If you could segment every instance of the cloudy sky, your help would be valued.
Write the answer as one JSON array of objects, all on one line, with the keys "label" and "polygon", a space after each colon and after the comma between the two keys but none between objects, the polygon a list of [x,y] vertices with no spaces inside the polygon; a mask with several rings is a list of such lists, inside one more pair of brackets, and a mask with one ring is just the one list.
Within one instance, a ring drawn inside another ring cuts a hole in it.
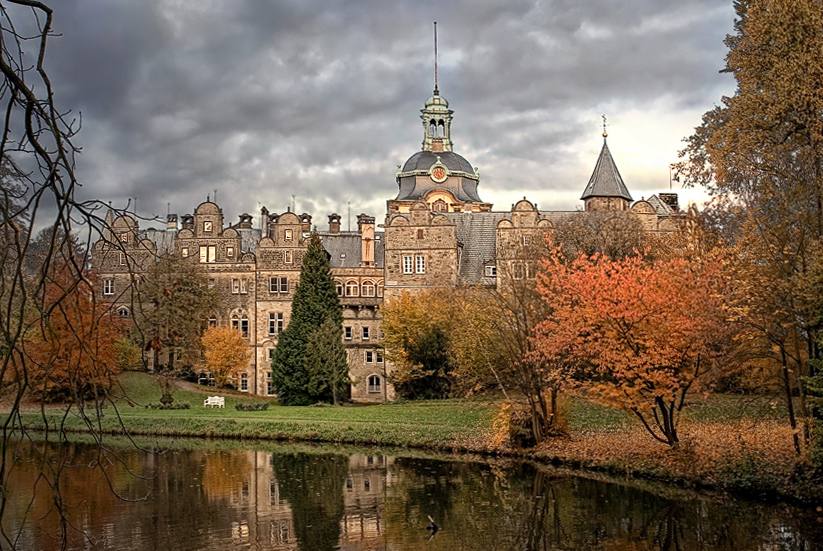
[{"label": "cloudy sky", "polygon": [[83,198],[97,198],[122,208],[134,196],[140,216],[188,213],[215,191],[229,224],[243,212],[284,211],[294,201],[297,211],[311,213],[322,230],[330,213],[364,212],[383,217],[386,200],[396,196],[395,168],[420,149],[423,133],[419,112],[433,88],[433,21],[438,23],[440,91],[455,112],[452,133],[455,150],[480,169],[480,196],[501,211],[525,195],[544,209],[576,209],[602,143],[601,113],[608,116],[609,147],[635,199],[669,189],[669,165],[704,112],[734,90],[731,76],[718,74],[726,52],[721,39],[732,30],[732,0],[220,0],[63,0],[54,3],[56,31],[63,35],[50,42],[50,71],[60,107],[82,113],[78,170]]}]

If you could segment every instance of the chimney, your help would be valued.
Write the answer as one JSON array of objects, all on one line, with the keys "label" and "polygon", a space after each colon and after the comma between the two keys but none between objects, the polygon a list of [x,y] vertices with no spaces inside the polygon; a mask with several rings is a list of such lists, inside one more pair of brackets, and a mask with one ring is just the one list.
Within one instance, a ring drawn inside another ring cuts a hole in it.
[{"label": "chimney", "polygon": [[182,229],[188,229],[194,231],[194,217],[190,214],[183,214],[182,217]]},{"label": "chimney", "polygon": [[301,225],[302,232],[307,233],[311,232],[312,229],[311,224],[312,220],[312,216],[306,213],[302,213],[304,214],[300,215]]},{"label": "chimney", "polygon": [[244,213],[239,216],[240,222],[239,220],[238,228],[243,229],[252,229],[252,217],[249,213]]},{"label": "chimney", "polygon": [[177,230],[178,228],[178,218],[177,214],[168,214],[167,217],[167,229],[170,230]]},{"label": "chimney", "polygon": [[261,227],[262,238],[268,237],[268,233],[269,225],[268,223],[269,219],[269,213],[267,207],[263,206],[260,211],[261,215],[261,219],[260,223]]},{"label": "chimney", "polygon": [[671,208],[675,212],[679,212],[678,197],[678,193],[659,193],[659,197],[661,201]]},{"label": "chimney", "polygon": [[374,246],[375,228],[375,218],[362,213],[357,217],[358,227],[358,232],[361,237],[361,266],[374,266],[375,262]]},{"label": "chimney", "polygon": [[330,234],[336,235],[340,233],[340,223],[341,217],[338,213],[334,213],[329,216],[329,230]]}]

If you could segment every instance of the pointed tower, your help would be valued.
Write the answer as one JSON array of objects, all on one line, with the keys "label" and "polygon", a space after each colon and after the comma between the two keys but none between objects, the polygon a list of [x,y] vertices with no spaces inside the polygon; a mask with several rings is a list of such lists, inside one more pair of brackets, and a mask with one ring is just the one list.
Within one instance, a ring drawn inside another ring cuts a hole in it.
[{"label": "pointed tower", "polygon": [[621,177],[607,144],[606,119],[604,114],[603,146],[591,177],[581,197],[584,202],[586,211],[596,211],[613,210],[623,211],[628,210],[632,198]]}]

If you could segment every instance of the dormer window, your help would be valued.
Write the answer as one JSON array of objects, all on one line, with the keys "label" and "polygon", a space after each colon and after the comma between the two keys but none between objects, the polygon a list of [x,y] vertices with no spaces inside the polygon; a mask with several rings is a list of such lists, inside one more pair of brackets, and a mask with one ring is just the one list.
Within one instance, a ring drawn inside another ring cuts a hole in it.
[{"label": "dormer window", "polygon": [[211,233],[213,230],[213,225],[211,221],[204,221],[203,225],[203,229],[204,233]]}]

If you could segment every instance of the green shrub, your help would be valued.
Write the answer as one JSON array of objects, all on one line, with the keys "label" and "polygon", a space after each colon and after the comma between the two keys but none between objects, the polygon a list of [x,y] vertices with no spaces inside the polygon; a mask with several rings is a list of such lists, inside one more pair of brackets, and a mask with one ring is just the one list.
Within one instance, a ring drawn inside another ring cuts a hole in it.
[{"label": "green shrub", "polygon": [[237,402],[235,405],[235,409],[239,411],[263,411],[267,410],[269,406],[269,402],[250,402],[246,403],[242,402]]},{"label": "green shrub", "polygon": [[191,404],[188,402],[178,402],[176,403],[167,404],[159,403],[149,403],[146,407],[150,409],[177,410],[191,409]]},{"label": "green shrub", "polygon": [[742,443],[739,452],[724,455],[720,462],[721,484],[728,489],[748,494],[761,496],[775,493],[779,481],[775,473],[774,465],[767,461],[762,451],[752,451],[748,449]]}]

